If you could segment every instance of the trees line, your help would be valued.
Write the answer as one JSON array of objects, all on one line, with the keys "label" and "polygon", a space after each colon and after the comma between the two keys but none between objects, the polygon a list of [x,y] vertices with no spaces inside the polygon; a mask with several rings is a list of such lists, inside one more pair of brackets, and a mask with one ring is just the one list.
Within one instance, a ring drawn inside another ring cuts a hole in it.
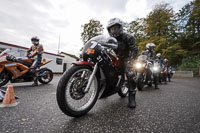
[{"label": "trees line", "polygon": [[[146,43],[152,42],[156,44],[156,49],[155,47],[156,52],[162,53],[163,57],[168,59],[170,64],[171,65],[177,68],[198,68],[200,65],[200,0],[195,0],[190,2],[184,5],[176,14],[173,9],[170,5],[166,3],[162,3],[155,5],[151,12],[147,16],[146,18],[138,18],[132,21],[127,25],[125,25],[125,30],[130,33],[136,38],[136,42],[141,52],[145,47]],[[97,35],[102,34],[104,28],[100,21],[92,19],[87,24],[83,25],[83,31],[81,35],[83,43],[87,42],[89,39]]]}]

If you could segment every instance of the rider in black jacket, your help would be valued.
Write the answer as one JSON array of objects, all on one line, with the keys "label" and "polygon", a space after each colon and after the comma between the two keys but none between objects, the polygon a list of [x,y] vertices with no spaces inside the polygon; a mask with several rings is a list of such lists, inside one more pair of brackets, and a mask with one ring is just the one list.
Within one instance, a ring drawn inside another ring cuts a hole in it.
[{"label": "rider in black jacket", "polygon": [[130,65],[133,59],[135,59],[138,53],[138,48],[136,44],[135,45],[135,40],[133,36],[124,32],[123,31],[123,23],[120,19],[116,18],[112,18],[114,19],[109,20],[107,27],[107,28],[109,35],[117,39],[118,43],[118,49],[115,51],[118,56],[123,63],[123,71],[125,72],[128,79],[129,93],[129,100],[128,107],[133,108],[137,107],[136,106],[135,98],[136,92],[136,84],[134,80],[133,79],[134,73],[130,71]]}]

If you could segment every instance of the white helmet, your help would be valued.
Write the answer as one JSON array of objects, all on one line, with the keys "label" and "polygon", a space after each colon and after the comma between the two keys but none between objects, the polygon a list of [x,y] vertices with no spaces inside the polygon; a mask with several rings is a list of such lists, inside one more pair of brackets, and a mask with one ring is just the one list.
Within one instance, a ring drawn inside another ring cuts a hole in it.
[{"label": "white helmet", "polygon": [[147,49],[153,49],[155,46],[155,44],[153,43],[147,43],[146,46]]},{"label": "white helmet", "polygon": [[156,55],[157,57],[161,57],[161,53],[157,53]]}]

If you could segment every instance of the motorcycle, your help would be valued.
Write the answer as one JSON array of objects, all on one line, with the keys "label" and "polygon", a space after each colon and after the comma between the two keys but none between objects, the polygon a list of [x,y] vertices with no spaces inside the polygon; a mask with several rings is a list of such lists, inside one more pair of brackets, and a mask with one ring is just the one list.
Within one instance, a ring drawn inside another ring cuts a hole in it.
[{"label": "motorcycle", "polygon": [[159,67],[159,63],[156,61],[155,60],[153,64],[150,60],[149,62],[147,55],[140,55],[137,60],[135,65],[135,69],[137,74],[136,75],[136,84],[139,91],[143,91],[145,85],[147,85],[151,87],[153,83],[157,82],[157,79],[160,68]]},{"label": "motorcycle", "polygon": [[57,96],[57,102],[62,112],[69,116],[74,117],[80,117],[86,114],[90,111],[97,101],[97,99],[100,99],[108,97],[116,93],[122,97],[126,97],[128,93],[127,82],[126,76],[121,70],[121,63],[119,59],[116,55],[114,51],[117,47],[117,40],[112,37],[108,37],[101,35],[93,38],[86,43],[83,49],[82,54],[82,61],[77,62],[72,64],[71,68],[66,71],[61,78],[58,84],[56,96]]},{"label": "motorcycle", "polygon": [[162,65],[162,68],[160,73],[159,74],[159,83],[165,82],[163,83],[167,84],[168,70],[168,68],[164,65]]},{"label": "motorcycle", "polygon": [[174,73],[175,73],[174,69],[170,66],[168,69],[168,81],[171,82],[171,79]]},{"label": "motorcycle", "polygon": [[[9,81],[12,83],[29,82],[33,81],[34,77],[32,71],[31,73],[31,68],[30,68],[34,61],[34,59],[33,58],[23,57],[16,57],[11,54],[9,49],[5,49],[0,55],[0,86],[6,85]],[[37,69],[38,81],[43,84],[46,84],[50,82],[53,78],[53,73],[50,69],[46,68],[39,68],[41,67],[48,63],[52,61],[51,59],[46,59],[44,58],[41,63],[38,67]]]}]

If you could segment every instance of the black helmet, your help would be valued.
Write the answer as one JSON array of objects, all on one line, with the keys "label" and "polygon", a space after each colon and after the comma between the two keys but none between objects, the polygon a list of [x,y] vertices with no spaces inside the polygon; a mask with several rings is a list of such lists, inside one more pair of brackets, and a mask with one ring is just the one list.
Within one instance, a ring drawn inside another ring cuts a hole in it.
[{"label": "black helmet", "polygon": [[31,40],[34,45],[38,45],[39,43],[39,38],[36,36],[35,36],[31,38]]},{"label": "black helmet", "polygon": [[35,36],[31,38],[31,41],[34,42],[39,42],[39,38],[36,36]]},{"label": "black helmet", "polygon": [[[119,36],[123,31],[123,22],[118,18],[113,18],[109,20],[108,23],[107,27],[108,33],[111,35],[109,36],[115,37]],[[110,31],[110,28],[114,26],[118,26],[120,27],[112,31]]]}]

